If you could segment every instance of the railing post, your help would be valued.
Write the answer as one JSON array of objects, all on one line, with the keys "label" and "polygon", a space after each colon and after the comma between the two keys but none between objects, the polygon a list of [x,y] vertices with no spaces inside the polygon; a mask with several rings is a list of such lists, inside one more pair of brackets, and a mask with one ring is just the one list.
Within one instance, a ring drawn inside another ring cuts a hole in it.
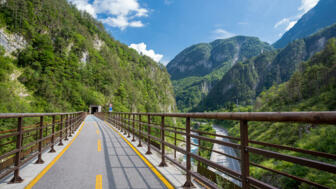
[{"label": "railing post", "polygon": [[48,123],[45,128],[45,132],[46,134],[44,135],[48,136]]},{"label": "railing post", "polygon": [[56,152],[54,148],[55,140],[55,135],[54,137],[55,133],[55,115],[53,115],[52,118],[52,134],[51,141],[52,145],[51,146],[51,150],[49,152],[51,153]]},{"label": "railing post", "polygon": [[39,138],[40,142],[39,140],[38,150],[39,152],[38,157],[38,161],[37,159],[36,164],[42,164],[45,162],[42,159],[42,146],[43,130],[43,116],[41,116],[40,119],[40,127]]},{"label": "railing post", "polygon": [[119,114],[120,113],[116,114],[116,129],[119,129],[119,123],[120,125],[119,120]]},{"label": "railing post", "polygon": [[118,117],[118,128],[120,132],[121,130],[121,117],[119,112]]},{"label": "railing post", "polygon": [[68,114],[66,115],[65,116],[65,139],[63,140],[68,141],[68,130],[69,118],[68,120],[69,116]]},{"label": "railing post", "polygon": [[[177,130],[175,126],[174,131],[175,131],[174,136],[174,145],[177,146],[177,132],[176,134]],[[176,159],[176,149],[174,149],[174,159]]]},{"label": "railing post", "polygon": [[119,114],[120,124],[120,132],[124,131],[123,130],[123,126],[122,123],[123,125],[122,118],[122,114]]},{"label": "railing post", "polygon": [[135,114],[133,114],[133,118],[132,129],[133,133],[132,142],[136,141],[135,138]]},{"label": "railing post", "polygon": [[20,166],[20,161],[22,142],[22,138],[23,134],[22,129],[22,117],[19,117],[18,120],[18,125],[17,129],[18,133],[16,141],[16,150],[19,150],[16,153],[14,161],[14,165],[16,168],[14,172],[14,176],[11,180],[10,183],[20,183],[24,180],[19,176]]},{"label": "railing post", "polygon": [[121,131],[123,134],[125,129],[124,124],[124,117],[123,116],[125,115],[121,114]]},{"label": "railing post", "polygon": [[130,138],[131,127],[130,126],[131,120],[130,122],[131,116],[131,114],[128,114],[128,133],[127,137]]},{"label": "railing post", "polygon": [[122,131],[122,118],[120,113],[119,115],[119,127],[121,133]]},{"label": "railing post", "polygon": [[79,126],[81,122],[80,121],[80,114],[77,114],[76,117],[76,125],[74,133],[76,131]]},{"label": "railing post", "polygon": [[139,125],[138,123],[139,127],[139,142],[137,146],[138,147],[142,147],[141,139],[142,135],[142,132],[141,134],[142,130],[142,122],[141,124],[142,120],[141,118],[143,117],[140,115],[139,116]]},{"label": "railing post", "polygon": [[241,148],[241,166],[242,184],[242,189],[247,189],[249,188],[249,184],[247,178],[249,175],[249,155],[247,147],[248,147],[248,123],[246,120],[242,120],[241,122],[240,120],[240,130]]},{"label": "railing post", "polygon": [[63,115],[61,115],[60,128],[59,132],[60,130],[60,141],[58,145],[61,146],[63,146],[64,145],[62,141],[63,139],[62,140],[63,136]]},{"label": "railing post", "polygon": [[114,127],[116,127],[116,114],[112,114],[113,124],[114,122]]},{"label": "railing post", "polygon": [[[201,141],[198,137],[198,156],[201,156]],[[197,165],[200,166],[201,162],[199,161],[197,161]],[[198,136],[201,136],[201,133],[198,133]],[[211,153],[213,152],[211,151],[210,151]]]},{"label": "railing post", "polygon": [[117,128],[117,114],[115,114],[113,115],[114,123],[114,127]]},{"label": "railing post", "polygon": [[187,117],[186,120],[186,152],[187,150],[186,159],[186,181],[183,187],[189,188],[193,186],[193,183],[191,181],[191,155],[190,157],[191,149],[191,144],[190,129],[191,131],[190,124],[190,117]]},{"label": "railing post", "polygon": [[72,137],[72,133],[73,119],[73,115],[71,114],[68,116],[70,117],[69,122],[69,137]]},{"label": "railing post", "polygon": [[72,133],[73,135],[76,129],[77,121],[77,115],[75,114],[73,114],[73,122]]},{"label": "railing post", "polygon": [[151,131],[151,125],[150,127],[151,122],[150,118],[151,119],[150,115],[148,115],[148,121],[147,132],[148,136],[147,140],[148,144],[148,148],[146,153],[147,155],[152,154],[151,151],[151,139],[150,135]]},{"label": "railing post", "polygon": [[116,126],[115,115],[116,114],[112,114],[111,117],[112,117],[112,121],[114,128]]},{"label": "railing post", "polygon": [[116,126],[115,114],[113,114],[111,115],[112,119],[113,125],[115,128]]},{"label": "railing post", "polygon": [[120,132],[124,131],[123,130],[123,125],[122,118],[122,114],[119,115],[120,121]]},{"label": "railing post", "polygon": [[115,120],[115,128],[118,129],[118,116],[117,112],[114,116]]},{"label": "railing post", "polygon": [[124,135],[128,134],[127,133],[127,124],[126,115],[124,112],[123,116],[124,122]]},{"label": "railing post", "polygon": [[164,145],[165,140],[164,123],[164,116],[161,116],[161,164],[160,162],[159,167],[163,167],[167,166],[166,162],[165,161],[165,143]]}]

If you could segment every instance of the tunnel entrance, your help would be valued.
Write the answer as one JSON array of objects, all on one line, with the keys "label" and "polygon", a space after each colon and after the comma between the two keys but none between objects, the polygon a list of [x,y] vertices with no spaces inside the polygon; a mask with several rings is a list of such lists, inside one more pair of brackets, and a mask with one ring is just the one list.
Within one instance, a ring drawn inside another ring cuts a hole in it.
[{"label": "tunnel entrance", "polygon": [[101,112],[101,106],[97,105],[90,105],[89,109],[89,113],[92,114],[94,114],[98,112]]},{"label": "tunnel entrance", "polygon": [[91,107],[91,114],[93,114],[97,112],[98,112],[98,107]]}]

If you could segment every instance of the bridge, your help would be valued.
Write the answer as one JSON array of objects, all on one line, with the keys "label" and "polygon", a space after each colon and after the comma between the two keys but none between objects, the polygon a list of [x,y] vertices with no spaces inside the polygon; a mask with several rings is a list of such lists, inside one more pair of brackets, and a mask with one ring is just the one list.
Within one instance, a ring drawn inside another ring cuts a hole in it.
[{"label": "bridge", "polygon": [[[263,157],[284,161],[310,169],[336,174],[336,165],[332,163],[336,161],[336,154],[313,151],[283,145],[266,143],[262,141],[254,141],[249,138],[249,122],[276,122],[314,124],[319,126],[325,124],[336,125],[336,112],[287,112],[273,113],[269,112],[241,113],[98,113],[91,115],[81,112],[72,113],[48,113],[0,114],[0,128],[6,126],[7,130],[0,130],[0,188],[195,188],[278,188],[267,183],[267,179],[253,177],[249,172],[252,167],[262,169],[276,175],[289,178],[316,188],[329,188],[316,181],[309,180],[253,162],[250,157],[256,155]],[[205,120],[228,120],[237,122],[240,132],[239,138],[216,133],[199,130],[193,127],[193,123],[199,123]],[[215,154],[239,162],[239,168],[233,168],[219,161],[211,161],[208,154]],[[229,148],[233,153],[229,154],[217,147],[210,147],[215,145]],[[285,153],[281,150],[303,154],[302,156]]]}]

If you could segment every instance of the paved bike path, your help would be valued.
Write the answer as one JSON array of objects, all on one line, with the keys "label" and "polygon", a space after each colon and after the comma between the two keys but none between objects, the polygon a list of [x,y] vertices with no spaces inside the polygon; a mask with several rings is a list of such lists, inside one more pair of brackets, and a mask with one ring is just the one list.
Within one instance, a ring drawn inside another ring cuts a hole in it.
[{"label": "paved bike path", "polygon": [[85,123],[81,131],[78,136],[69,148],[37,183],[32,187],[38,189],[51,189],[55,188],[59,189],[72,189],[79,188],[83,189],[102,188],[120,189],[133,188],[141,189],[150,188],[156,189],[163,188],[167,188],[164,184],[152,171],[134,151],[121,137],[104,122],[94,116],[90,115],[85,119]]}]

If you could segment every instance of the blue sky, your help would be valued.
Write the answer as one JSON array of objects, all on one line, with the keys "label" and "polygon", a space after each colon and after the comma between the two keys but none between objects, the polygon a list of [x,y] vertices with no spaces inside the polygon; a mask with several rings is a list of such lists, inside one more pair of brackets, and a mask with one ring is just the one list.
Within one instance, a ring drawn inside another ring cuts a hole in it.
[{"label": "blue sky", "polygon": [[221,39],[239,35],[255,36],[268,43],[272,43],[279,39],[284,32],[292,27],[302,15],[316,5],[319,0],[69,0],[81,10],[89,12],[94,17],[101,21],[105,26],[108,32],[116,39],[126,44],[140,52],[149,56],[155,60],[166,64],[176,56],[177,54],[188,46],[202,42],[209,42],[217,39]]}]

